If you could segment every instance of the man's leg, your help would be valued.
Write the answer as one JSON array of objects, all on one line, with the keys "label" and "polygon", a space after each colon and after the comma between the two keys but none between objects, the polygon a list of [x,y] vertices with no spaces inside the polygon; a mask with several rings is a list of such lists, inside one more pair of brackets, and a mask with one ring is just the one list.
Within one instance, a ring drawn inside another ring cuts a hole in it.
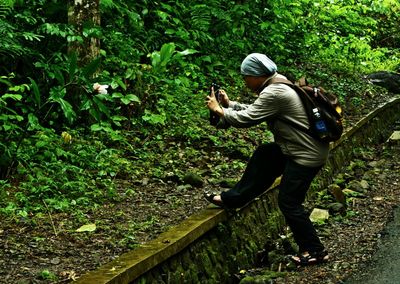
[{"label": "man's leg", "polygon": [[293,234],[295,240],[299,247],[300,252],[320,252],[324,250],[323,244],[321,243],[314,227],[303,207],[307,191],[313,179],[320,169],[320,167],[315,168],[311,168],[299,165],[292,161],[288,161],[281,181],[278,200],[280,208]]},{"label": "man's leg", "polygon": [[221,193],[221,198],[224,205],[228,207],[235,208],[241,207],[262,193],[272,185],[276,178],[280,176],[283,172],[287,159],[283,154],[279,146],[275,143],[267,143],[269,144],[264,144],[258,147],[253,154],[248,163],[245,171],[240,181],[230,190]]}]

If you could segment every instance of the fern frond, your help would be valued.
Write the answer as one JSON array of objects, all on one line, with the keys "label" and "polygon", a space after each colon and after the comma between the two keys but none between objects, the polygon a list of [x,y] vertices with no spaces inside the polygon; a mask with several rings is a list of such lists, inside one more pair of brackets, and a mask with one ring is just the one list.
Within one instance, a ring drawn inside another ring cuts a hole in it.
[{"label": "fern frond", "polygon": [[211,15],[210,11],[207,6],[208,5],[201,4],[203,5],[197,5],[193,6],[191,13],[191,28],[195,30],[207,31],[211,23]]},{"label": "fern frond", "polygon": [[110,9],[116,8],[119,6],[115,2],[114,4],[114,0],[101,0],[100,2],[100,6],[105,8]]},{"label": "fern frond", "polygon": [[25,48],[21,45],[19,41],[15,35],[15,29],[12,25],[2,18],[0,16],[0,39],[1,37],[0,46],[0,55],[6,55],[12,57],[17,57],[22,55],[26,52]]},{"label": "fern frond", "polygon": [[[9,13],[11,9],[11,6],[5,5],[0,2],[0,19],[5,18]],[[1,1],[3,0],[0,0]]]}]

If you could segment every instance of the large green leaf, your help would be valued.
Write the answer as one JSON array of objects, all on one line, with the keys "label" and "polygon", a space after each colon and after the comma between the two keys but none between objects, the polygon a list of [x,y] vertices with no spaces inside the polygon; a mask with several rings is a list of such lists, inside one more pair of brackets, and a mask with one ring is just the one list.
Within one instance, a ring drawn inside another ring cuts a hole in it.
[{"label": "large green leaf", "polygon": [[38,109],[41,107],[41,97],[38,85],[37,85],[36,81],[29,77],[28,77],[31,83],[32,89],[34,96],[34,101]]},{"label": "large green leaf", "polygon": [[93,99],[93,101],[101,112],[105,114],[106,114],[107,117],[110,117],[110,110],[102,101],[99,96],[94,96]]},{"label": "large green leaf", "polygon": [[89,63],[89,64],[84,67],[82,71],[82,75],[84,78],[88,78],[92,76],[98,69],[101,62],[101,58],[97,58]]},{"label": "large green leaf", "polygon": [[7,93],[3,95],[0,97],[3,101],[4,100],[8,98],[10,98],[14,100],[19,101],[22,99],[22,95],[18,94],[15,94]]},{"label": "large green leaf", "polygon": [[28,130],[41,130],[42,128],[39,122],[39,120],[36,115],[32,114],[34,113],[29,113],[28,116],[28,124],[29,122]]},{"label": "large green leaf", "polygon": [[173,43],[167,43],[162,46],[160,52],[156,51],[151,54],[152,63],[153,69],[157,72],[166,70],[165,69],[165,68],[170,61],[175,51],[175,44]]},{"label": "large green leaf", "polygon": [[193,49],[188,49],[181,51],[177,52],[178,54],[184,56],[193,54],[198,53],[198,51]]},{"label": "large green leaf", "polygon": [[69,60],[69,67],[68,69],[70,80],[73,78],[76,72],[77,68],[77,54],[74,52],[70,55]]},{"label": "large green leaf", "polygon": [[85,225],[84,225],[77,229],[76,232],[92,232],[96,230],[96,224],[87,224]]},{"label": "large green leaf", "polygon": [[160,63],[162,66],[166,66],[171,58],[172,58],[172,56],[175,51],[175,44],[173,43],[169,43],[163,45],[160,51]]},{"label": "large green leaf", "polygon": [[72,124],[76,117],[76,114],[71,104],[67,101],[60,97],[56,97],[52,99],[52,100],[60,105],[61,108],[65,117],[68,121],[71,125]]},{"label": "large green leaf", "polygon": [[140,100],[136,95],[132,94],[127,94],[127,95],[121,98],[121,102],[125,104],[126,105],[127,105],[133,102],[140,103]]}]

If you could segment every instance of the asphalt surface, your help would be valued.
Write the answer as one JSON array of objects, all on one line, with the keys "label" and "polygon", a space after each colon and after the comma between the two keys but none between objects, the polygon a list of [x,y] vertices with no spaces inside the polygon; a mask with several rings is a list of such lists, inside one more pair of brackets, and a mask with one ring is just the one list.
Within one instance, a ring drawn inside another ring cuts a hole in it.
[{"label": "asphalt surface", "polygon": [[349,280],[344,283],[349,284],[400,284],[400,207],[397,207],[394,213],[394,218],[387,226],[382,237],[379,242],[377,251],[372,258],[366,265],[363,273],[358,275],[353,275]]}]

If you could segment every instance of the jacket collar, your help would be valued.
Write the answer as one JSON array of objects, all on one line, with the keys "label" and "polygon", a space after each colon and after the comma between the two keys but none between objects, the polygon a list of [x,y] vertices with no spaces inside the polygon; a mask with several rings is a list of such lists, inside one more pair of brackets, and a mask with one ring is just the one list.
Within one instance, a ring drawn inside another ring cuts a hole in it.
[{"label": "jacket collar", "polygon": [[260,94],[263,89],[267,86],[268,86],[269,82],[272,78],[274,78],[279,74],[276,72],[273,74],[264,81],[261,85],[256,92],[258,94]]}]

